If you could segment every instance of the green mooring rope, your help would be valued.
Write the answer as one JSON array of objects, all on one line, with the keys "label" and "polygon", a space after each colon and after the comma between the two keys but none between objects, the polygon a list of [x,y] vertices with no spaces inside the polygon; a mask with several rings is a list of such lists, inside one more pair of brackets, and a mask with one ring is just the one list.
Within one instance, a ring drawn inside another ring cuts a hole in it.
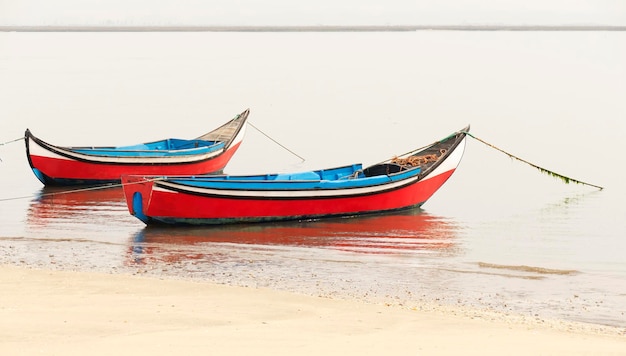
[{"label": "green mooring rope", "polygon": [[507,155],[512,158],[527,164],[537,169],[541,172],[552,176],[561,179],[564,183],[569,184],[570,182],[578,184],[586,185],[597,188],[602,191],[604,188],[600,186],[588,183],[565,176],[552,171],[534,164],[505,151],[475,136],[468,132],[463,132],[467,135],[482,143],[503,153]]}]

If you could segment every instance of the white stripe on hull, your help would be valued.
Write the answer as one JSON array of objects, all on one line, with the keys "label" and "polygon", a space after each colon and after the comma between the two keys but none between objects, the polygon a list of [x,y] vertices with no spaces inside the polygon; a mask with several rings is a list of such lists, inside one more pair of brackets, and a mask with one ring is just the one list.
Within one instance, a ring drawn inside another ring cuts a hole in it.
[{"label": "white stripe on hull", "polygon": [[467,136],[464,136],[462,140],[450,155],[438,166],[428,175],[426,179],[436,176],[440,174],[448,171],[452,169],[456,169],[458,166],[463,156],[466,144]]},{"label": "white stripe on hull", "polygon": [[73,160],[69,158],[64,156],[59,155],[44,148],[36,142],[33,140],[29,138],[29,153],[31,156],[35,156],[51,158],[65,160],[71,160],[69,161]]}]

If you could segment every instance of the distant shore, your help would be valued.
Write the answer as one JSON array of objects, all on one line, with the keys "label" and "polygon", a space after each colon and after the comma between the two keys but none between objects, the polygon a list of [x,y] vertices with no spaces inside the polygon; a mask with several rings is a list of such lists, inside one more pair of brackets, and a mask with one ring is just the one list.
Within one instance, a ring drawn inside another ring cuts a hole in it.
[{"label": "distant shore", "polygon": [[626,26],[605,26],[583,25],[549,26],[535,26],[529,25],[519,26],[487,25],[483,26],[467,25],[396,25],[392,26],[0,26],[0,32],[397,32],[426,31],[430,30],[437,31],[626,31]]}]

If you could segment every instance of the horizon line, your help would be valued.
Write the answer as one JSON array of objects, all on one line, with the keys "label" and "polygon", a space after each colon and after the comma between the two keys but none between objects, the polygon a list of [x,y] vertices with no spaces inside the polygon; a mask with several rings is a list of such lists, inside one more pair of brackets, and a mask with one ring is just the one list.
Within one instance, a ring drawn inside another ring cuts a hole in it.
[{"label": "horizon line", "polygon": [[626,31],[626,25],[325,25],[285,26],[263,25],[254,26],[220,25],[84,25],[0,25],[0,32],[351,32],[414,31],[429,30],[452,31]]}]

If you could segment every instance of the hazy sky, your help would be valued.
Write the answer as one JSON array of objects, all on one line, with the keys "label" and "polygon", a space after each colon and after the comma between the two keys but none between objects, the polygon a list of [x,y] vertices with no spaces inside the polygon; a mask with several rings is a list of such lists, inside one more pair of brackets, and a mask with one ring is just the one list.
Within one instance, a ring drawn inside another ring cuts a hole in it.
[{"label": "hazy sky", "polygon": [[626,25],[626,0],[310,0],[306,1],[290,0],[0,0],[0,25],[228,25],[410,25],[443,24],[459,25],[474,24],[529,24],[548,25],[561,24]]}]

